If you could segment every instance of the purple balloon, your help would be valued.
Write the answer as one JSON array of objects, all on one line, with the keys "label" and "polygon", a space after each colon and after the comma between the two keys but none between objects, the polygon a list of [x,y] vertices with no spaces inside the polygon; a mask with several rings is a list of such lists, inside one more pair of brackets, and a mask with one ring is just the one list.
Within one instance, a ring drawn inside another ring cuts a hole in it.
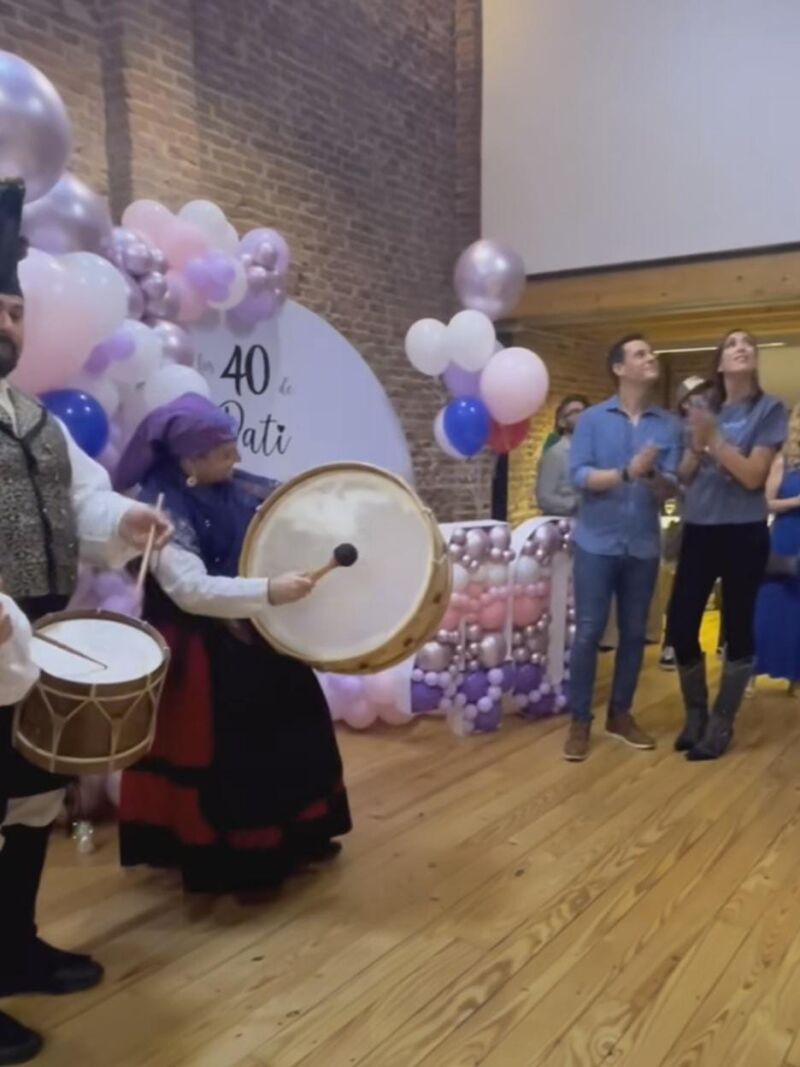
[{"label": "purple balloon", "polygon": [[466,675],[460,687],[460,692],[466,696],[469,703],[476,704],[479,700],[487,695],[489,688],[488,674],[484,671],[473,671]]},{"label": "purple balloon", "polygon": [[246,269],[246,273],[248,285],[248,289],[251,294],[256,295],[264,291],[268,288],[270,280],[268,272],[264,267],[257,265],[252,265]]},{"label": "purple balloon", "polygon": [[141,289],[147,301],[151,300],[155,301],[163,299],[167,292],[167,284],[165,276],[153,270],[141,279],[140,283]]},{"label": "purple balloon", "polygon": [[500,701],[493,703],[492,708],[487,711],[480,711],[475,718],[474,723],[474,728],[476,733],[486,733],[495,731],[500,727],[502,720],[502,707]]},{"label": "purple balloon", "polygon": [[522,259],[517,252],[493,240],[483,239],[473,243],[461,253],[456,265],[454,275],[455,290],[464,308],[474,309],[483,312],[493,320],[509,315],[514,309],[525,286],[525,271]]},{"label": "purple balloon", "polygon": [[282,306],[283,301],[272,292],[265,292],[260,294],[249,294],[234,308],[227,312],[226,320],[231,329],[238,332],[247,332],[260,322],[269,320]]},{"label": "purple balloon", "polygon": [[173,322],[161,320],[151,323],[153,329],[158,336],[162,343],[162,349],[164,356],[186,366],[192,366],[194,362],[195,348],[192,340],[187,331]]},{"label": "purple balloon", "polygon": [[63,174],[71,147],[71,127],[64,103],[52,83],[34,66],[12,53],[0,50],[0,175],[18,177],[25,180],[27,202],[32,203],[49,192]]},{"label": "purple balloon", "polygon": [[133,353],[135,346],[134,338],[124,328],[120,328],[93,348],[85,365],[85,370],[90,374],[98,375],[103,373],[111,363],[121,361],[130,357]]},{"label": "purple balloon", "polygon": [[521,695],[528,695],[540,686],[542,679],[542,669],[540,665],[530,664],[517,665],[514,692]]},{"label": "purple balloon", "polygon": [[454,363],[447,367],[442,376],[443,381],[451,396],[456,399],[479,395],[480,372],[474,374],[464,370]]},{"label": "purple balloon", "polygon": [[22,232],[32,246],[53,254],[86,251],[102,254],[108,250],[111,241],[112,223],[107,201],[74,175],[66,172],[47,194],[24,208],[22,226]]},{"label": "purple balloon", "polygon": [[257,228],[246,234],[239,243],[239,252],[251,255],[255,263],[284,276],[288,273],[291,259],[289,247],[284,237],[276,230],[269,228]]},{"label": "purple balloon", "polygon": [[443,693],[441,689],[437,687],[429,686],[424,682],[412,682],[411,687],[411,708],[413,712],[418,714],[434,712],[438,709],[442,699]]},{"label": "purple balloon", "polygon": [[206,258],[209,278],[214,285],[224,290],[223,299],[236,276],[235,262],[232,257],[221,252],[211,251]]}]

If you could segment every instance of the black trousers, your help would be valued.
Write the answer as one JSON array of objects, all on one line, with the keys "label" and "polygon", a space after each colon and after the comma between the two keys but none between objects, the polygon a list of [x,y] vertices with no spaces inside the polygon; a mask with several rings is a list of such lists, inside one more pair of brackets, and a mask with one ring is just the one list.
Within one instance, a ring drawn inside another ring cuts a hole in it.
[{"label": "black trousers", "polygon": [[721,580],[723,622],[728,660],[735,661],[751,658],[754,652],[753,620],[757,593],[765,571],[770,545],[766,521],[757,523],[708,525],[685,524],[675,580],[667,620],[668,643],[674,648],[678,665],[685,666],[697,662],[702,656],[699,637],[703,614],[716,580]]}]

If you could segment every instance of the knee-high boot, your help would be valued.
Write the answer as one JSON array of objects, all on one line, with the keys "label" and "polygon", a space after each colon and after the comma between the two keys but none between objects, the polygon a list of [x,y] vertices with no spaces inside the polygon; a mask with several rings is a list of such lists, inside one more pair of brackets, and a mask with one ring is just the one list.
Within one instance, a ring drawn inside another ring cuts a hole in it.
[{"label": "knee-high boot", "polygon": [[700,742],[705,733],[708,720],[708,694],[705,657],[701,657],[697,662],[686,666],[679,666],[678,670],[685,711],[685,723],[682,731],[675,741],[674,745],[676,752],[689,751]]},{"label": "knee-high boot", "polygon": [[687,759],[694,761],[702,761],[716,759],[723,755],[728,748],[733,737],[733,726],[748,684],[752,676],[754,661],[751,657],[731,662],[726,659],[723,666],[720,688],[703,739],[687,753]]}]

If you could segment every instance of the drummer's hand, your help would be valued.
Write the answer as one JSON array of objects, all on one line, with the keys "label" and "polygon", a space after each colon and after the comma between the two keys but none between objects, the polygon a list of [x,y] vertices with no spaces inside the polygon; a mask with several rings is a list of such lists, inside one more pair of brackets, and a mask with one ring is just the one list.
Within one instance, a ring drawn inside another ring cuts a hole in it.
[{"label": "drummer's hand", "polygon": [[269,580],[268,591],[268,599],[271,604],[277,606],[292,603],[304,598],[312,591],[314,584],[311,578],[307,575],[296,573],[289,573]]},{"label": "drummer's hand", "polygon": [[13,625],[11,619],[5,612],[4,605],[0,604],[0,645],[5,645],[10,639],[13,632]]},{"label": "drummer's hand", "polygon": [[124,514],[120,522],[119,531],[120,537],[131,546],[142,551],[146,548],[151,529],[155,524],[156,534],[154,545],[154,549],[158,550],[164,547],[172,537],[173,532],[173,526],[166,515],[147,505],[139,504],[133,504]]}]

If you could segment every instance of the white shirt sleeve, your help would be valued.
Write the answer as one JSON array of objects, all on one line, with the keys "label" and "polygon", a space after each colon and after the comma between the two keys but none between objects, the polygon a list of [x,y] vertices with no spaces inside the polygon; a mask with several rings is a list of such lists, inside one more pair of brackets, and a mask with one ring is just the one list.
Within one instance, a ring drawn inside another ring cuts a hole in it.
[{"label": "white shirt sleeve", "polygon": [[81,555],[84,562],[100,567],[115,569],[122,567],[137,556],[136,550],[122,540],[118,534],[119,523],[123,514],[134,504],[132,500],[113,491],[109,476],[103,467],[92,459],[77,446],[66,427],[59,422],[65,437],[72,471],[71,501],[76,518]]},{"label": "white shirt sleeve", "polygon": [[182,610],[187,613],[218,618],[239,620],[250,618],[258,613],[267,603],[268,580],[234,577],[210,576],[199,556],[173,543],[168,545],[151,560],[151,569],[162,590]]},{"label": "white shirt sleeve", "polygon": [[13,600],[4,594],[0,594],[0,602],[5,613],[12,623],[12,635],[6,642],[0,645],[0,706],[6,706],[18,703],[28,692],[39,677],[39,671],[31,659],[30,649],[32,632],[28,619]]}]

